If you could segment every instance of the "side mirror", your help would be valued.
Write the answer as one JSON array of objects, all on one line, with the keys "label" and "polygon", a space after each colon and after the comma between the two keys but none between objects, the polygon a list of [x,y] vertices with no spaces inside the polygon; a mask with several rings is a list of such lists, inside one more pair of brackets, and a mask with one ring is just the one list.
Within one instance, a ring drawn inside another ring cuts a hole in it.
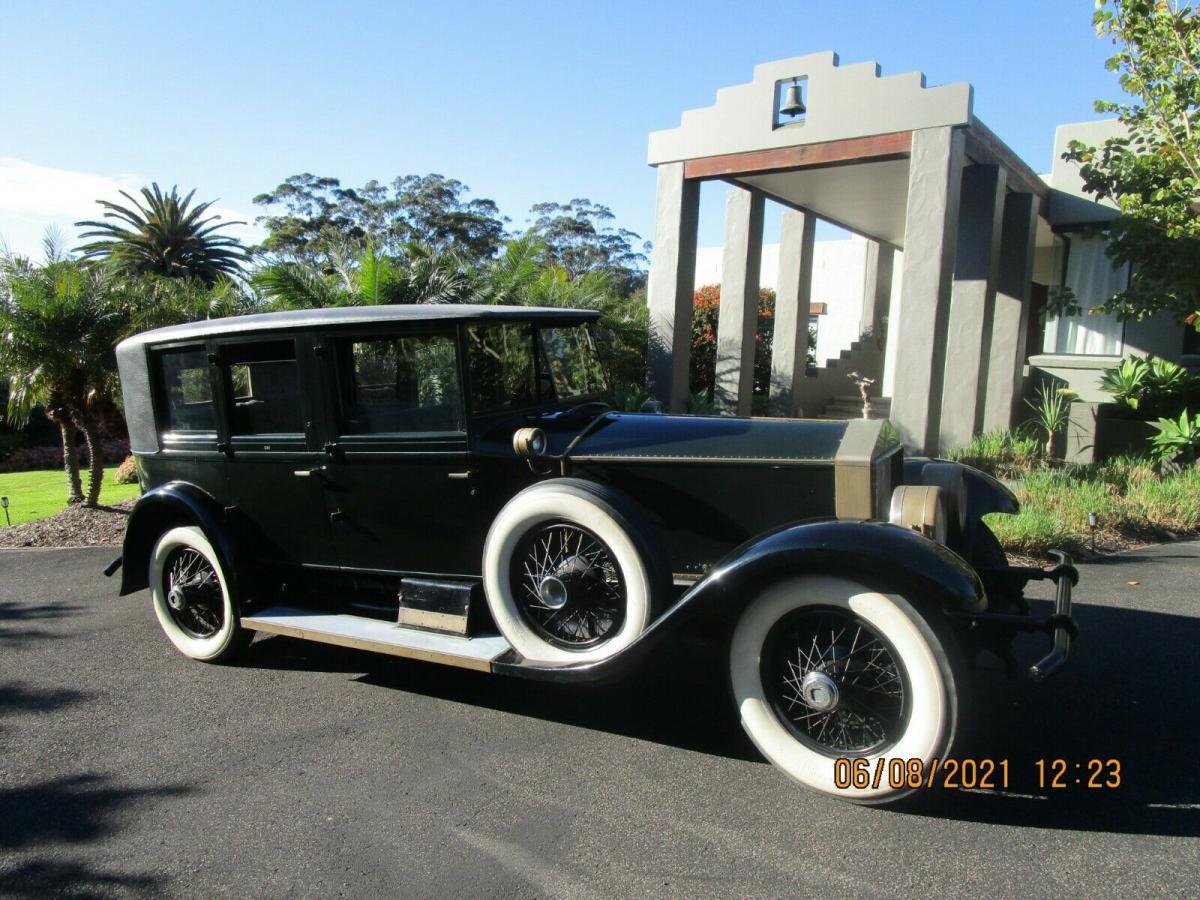
[{"label": "side mirror", "polygon": [[663,402],[658,400],[651,399],[644,401],[639,410],[641,413],[661,415],[666,414],[666,408]]}]

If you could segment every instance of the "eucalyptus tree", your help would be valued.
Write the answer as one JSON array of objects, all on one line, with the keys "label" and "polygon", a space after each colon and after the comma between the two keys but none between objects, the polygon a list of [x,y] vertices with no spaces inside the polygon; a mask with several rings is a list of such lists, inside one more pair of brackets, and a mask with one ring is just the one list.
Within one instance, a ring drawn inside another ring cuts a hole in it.
[{"label": "eucalyptus tree", "polygon": [[126,206],[105,200],[96,201],[104,210],[103,220],[77,221],[76,226],[91,228],[81,236],[94,239],[79,248],[85,259],[109,260],[120,271],[176,278],[192,278],[212,286],[220,277],[237,277],[247,259],[246,250],[237,238],[217,233],[240,222],[222,221],[219,215],[205,215],[213,201],[193,204],[194,190],[181,197],[175,187],[165,194],[155,182],[150,188],[141,188],[141,201],[124,191],[120,192],[130,203]]}]

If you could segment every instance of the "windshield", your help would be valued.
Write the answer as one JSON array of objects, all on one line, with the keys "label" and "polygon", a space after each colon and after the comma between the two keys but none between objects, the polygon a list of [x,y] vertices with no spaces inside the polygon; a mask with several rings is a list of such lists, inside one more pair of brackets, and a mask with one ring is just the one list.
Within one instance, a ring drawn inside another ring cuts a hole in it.
[{"label": "windshield", "polygon": [[[528,323],[517,324],[486,324],[471,326],[467,331],[467,349],[471,372],[471,399],[473,411],[478,412],[563,400],[602,393],[607,389],[596,347],[587,324],[535,327]],[[535,366],[534,337],[536,332],[540,349]]]},{"label": "windshield", "polygon": [[606,382],[590,329],[585,323],[571,326],[558,326],[539,329],[542,354],[541,367],[541,400],[562,399],[597,394],[606,391]]}]

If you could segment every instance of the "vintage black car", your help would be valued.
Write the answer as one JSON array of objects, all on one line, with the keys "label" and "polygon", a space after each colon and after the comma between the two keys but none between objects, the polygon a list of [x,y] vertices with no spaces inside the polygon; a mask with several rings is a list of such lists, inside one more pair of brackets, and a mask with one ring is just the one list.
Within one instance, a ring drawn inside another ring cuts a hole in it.
[{"label": "vintage black car", "polygon": [[[838,759],[943,759],[950,751],[966,686],[965,662],[986,649],[1005,655],[1017,630],[1045,631],[1054,646],[1029,672],[1042,679],[1063,665],[1074,630],[1069,604],[1076,573],[1064,555],[1053,568],[1012,568],[981,516],[1017,510],[1016,498],[1000,483],[966,466],[904,455],[887,422],[708,417],[616,412],[604,402],[604,366],[592,335],[592,311],[449,305],[326,309],[206,321],[139,334],[117,348],[126,414],[144,493],[130,516],[121,559],[123,595],[149,587],[159,622],[174,646],[193,659],[224,662],[244,648],[256,630],[509,675],[566,682],[620,677],[636,666],[655,666],[655,648],[689,633],[716,639],[725,655],[731,692],[746,731],[768,759],[805,786],[861,802],[887,801],[906,789],[890,782],[843,787]],[[1021,592],[1030,578],[1056,581],[1056,610],[1034,617]]]}]

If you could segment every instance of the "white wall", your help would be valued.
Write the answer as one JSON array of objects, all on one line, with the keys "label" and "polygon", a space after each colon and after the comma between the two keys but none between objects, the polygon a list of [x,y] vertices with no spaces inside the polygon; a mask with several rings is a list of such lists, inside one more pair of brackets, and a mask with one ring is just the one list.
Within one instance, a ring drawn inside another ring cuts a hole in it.
[{"label": "white wall", "polygon": [[[819,318],[816,360],[822,366],[827,358],[834,358],[860,336],[867,241],[856,235],[844,240],[824,240],[815,242],[811,301],[826,304],[826,313]],[[695,287],[720,283],[723,266],[723,247],[697,248]],[[778,290],[779,244],[763,244],[760,286]]]}]

